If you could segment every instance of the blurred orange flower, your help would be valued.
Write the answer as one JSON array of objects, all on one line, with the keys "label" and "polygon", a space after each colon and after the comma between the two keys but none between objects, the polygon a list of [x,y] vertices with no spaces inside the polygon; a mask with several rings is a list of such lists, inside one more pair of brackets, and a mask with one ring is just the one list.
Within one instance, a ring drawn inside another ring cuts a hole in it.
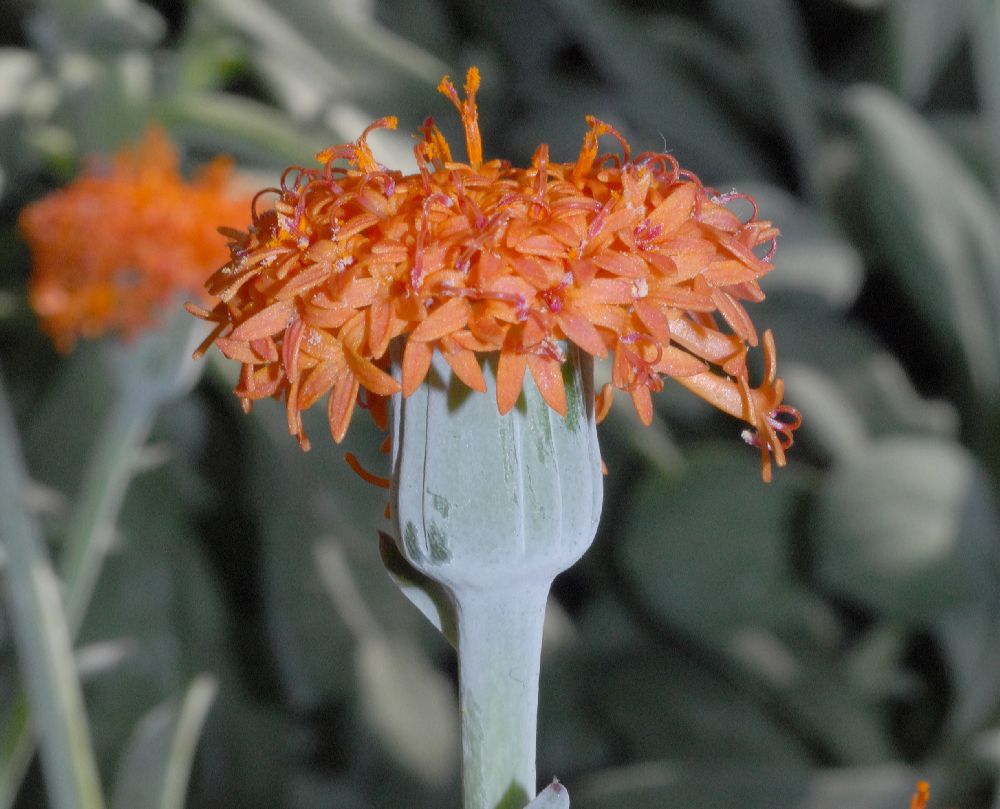
[{"label": "blurred orange flower", "polygon": [[[436,350],[470,389],[484,391],[481,355],[498,351],[496,404],[503,414],[517,402],[526,370],[551,408],[565,414],[566,404],[561,367],[567,340],[600,359],[612,355],[612,386],[628,392],[643,423],[653,419],[651,393],[662,389],[662,375],[670,376],[716,406],[751,425],[744,437],[761,448],[763,476],[769,479],[772,453],[780,466],[800,417],[782,401],[784,385],[776,376],[774,343],[769,331],[763,335],[766,375],[760,387],[751,387],[745,359],[759,337],[741,302],[763,300],[758,280],[769,271],[778,229],[758,216],[754,201],[736,194],[717,195],[665,153],[632,154],[626,141],[612,126],[593,118],[575,163],[552,163],[546,144],[538,148],[528,169],[499,160],[483,161],[476,103],[479,73],[468,70],[464,101],[446,77],[438,87],[460,111],[469,163],[456,162],[440,130],[429,118],[414,149],[419,173],[404,175],[378,164],[365,138],[373,129],[396,127],[396,118],[377,120],[354,143],[331,147],[316,156],[322,168],[290,167],[278,187],[260,192],[276,197],[262,212],[254,205],[252,226],[245,232],[230,230],[232,259],[206,283],[219,302],[210,312],[191,305],[189,311],[217,325],[198,353],[215,343],[225,355],[244,365],[236,391],[248,411],[258,398],[284,398],[290,431],[308,448],[300,413],[326,395],[330,427],[337,443],[344,437],[361,390],[376,419],[384,424],[384,396],[412,393],[424,380]],[[387,372],[389,342],[406,334],[399,381]],[[747,200],[753,216],[744,221],[726,206],[737,197]],[[598,139],[607,134],[617,141],[621,154],[598,154]],[[599,396],[602,412],[610,405],[610,386]]]},{"label": "blurred orange flower", "polygon": [[70,350],[79,338],[91,338],[116,329],[128,337],[148,326],[178,293],[200,294],[206,277],[229,257],[225,242],[216,231],[219,223],[243,220],[250,195],[233,183],[230,161],[220,157],[202,169],[191,183],[179,175],[177,153],[162,130],[151,129],[140,144],[119,153],[109,167],[92,166],[72,184],[24,208],[17,223],[33,254],[34,267],[29,286],[29,298],[45,329],[60,350]]}]

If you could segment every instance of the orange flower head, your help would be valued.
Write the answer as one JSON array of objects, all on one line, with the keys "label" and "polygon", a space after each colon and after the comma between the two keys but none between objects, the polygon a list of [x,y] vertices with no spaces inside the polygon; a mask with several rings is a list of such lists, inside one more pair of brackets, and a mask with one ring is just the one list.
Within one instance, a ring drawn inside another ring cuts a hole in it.
[{"label": "orange flower head", "polygon": [[24,208],[18,224],[31,249],[35,265],[29,286],[30,302],[59,350],[70,350],[78,339],[95,337],[109,331],[120,331],[128,338],[149,325],[177,293],[200,294],[205,279],[229,254],[216,229],[219,222],[243,220],[249,196],[235,188],[229,161],[220,157],[205,167],[191,183],[179,175],[177,153],[161,129],[151,129],[136,147],[122,151],[104,172],[93,166],[72,184]]},{"label": "orange flower head", "polygon": [[[667,153],[632,154],[626,139],[611,126],[592,117],[576,162],[552,162],[546,144],[538,147],[529,168],[517,168],[502,160],[484,161],[475,98],[480,76],[474,67],[468,73],[463,101],[447,76],[438,88],[456,106],[464,125],[468,163],[456,162],[440,130],[428,119],[414,148],[419,173],[406,175],[379,165],[366,141],[371,130],[396,127],[394,117],[375,122],[353,143],[332,147],[317,155],[320,168],[288,168],[267,207],[254,205],[252,226],[245,232],[230,231],[231,260],[208,280],[207,288],[219,301],[212,310],[188,309],[216,326],[198,353],[213,344],[244,367],[236,391],[247,410],[261,397],[284,399],[290,431],[307,447],[300,413],[325,396],[333,439],[342,440],[359,397],[384,425],[386,396],[412,393],[424,380],[436,350],[468,387],[483,392],[482,354],[498,352],[496,405],[503,414],[516,404],[527,371],[552,409],[565,414],[566,402],[561,366],[567,341],[598,358],[612,357],[611,385],[629,394],[643,423],[653,419],[651,396],[669,376],[749,426],[745,438],[761,449],[763,477],[770,478],[772,456],[782,466],[800,416],[782,401],[784,385],[776,375],[774,339],[764,332],[765,378],[757,388],[750,385],[745,356],[759,338],[742,302],[763,300],[758,280],[770,270],[778,229],[758,216],[754,201],[739,194],[715,194]],[[405,337],[399,380],[388,373],[388,345],[396,337]],[[726,205],[738,196],[748,202],[753,215],[742,219]],[[619,153],[599,154],[599,140],[606,135],[617,141]],[[610,386],[598,398],[602,410],[610,404]]]}]

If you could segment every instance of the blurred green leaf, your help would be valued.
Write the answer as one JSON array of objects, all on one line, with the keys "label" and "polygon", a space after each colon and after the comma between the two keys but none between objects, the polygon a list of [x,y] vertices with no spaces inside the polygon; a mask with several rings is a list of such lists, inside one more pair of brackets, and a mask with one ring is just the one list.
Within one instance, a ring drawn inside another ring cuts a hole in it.
[{"label": "blurred green leaf", "polygon": [[[285,688],[297,704],[313,705],[335,696],[350,694],[354,686],[352,669],[342,663],[351,657],[352,639],[349,630],[331,609],[316,570],[312,549],[313,538],[329,532],[346,543],[360,543],[359,530],[352,525],[349,512],[335,531],[321,527],[317,522],[310,496],[318,470],[310,466],[317,459],[315,451],[306,457],[287,434],[282,413],[267,413],[265,401],[253,412],[253,422],[247,424],[252,438],[248,457],[268,460],[248,465],[248,489],[258,508],[255,521],[262,538],[262,583],[267,609],[267,628],[277,656],[276,662]],[[344,475],[340,483],[345,487],[353,483]]]},{"label": "blurred green leaf", "polygon": [[731,37],[727,37],[702,22],[677,14],[668,14],[640,20],[642,38],[649,37],[659,51],[659,56],[673,70],[690,72],[704,81],[707,89],[724,95],[732,105],[735,119],[750,121],[754,126],[766,126],[770,118],[770,106],[767,102],[767,89],[763,82],[748,81],[748,77],[757,77],[758,69],[747,50]]},{"label": "blurred green leaf", "polygon": [[825,458],[834,460],[863,448],[868,438],[868,428],[863,417],[847,392],[832,376],[811,365],[795,362],[782,364],[782,377],[785,381],[786,398],[802,412],[808,414],[808,421],[803,424],[801,437],[807,436],[811,447],[815,447]]},{"label": "blurred green leaf", "polygon": [[717,1],[713,3],[714,11],[744,42],[766,84],[765,98],[771,113],[768,118],[782,127],[789,146],[796,159],[799,180],[804,187],[805,196],[815,196],[819,191],[817,172],[813,156],[821,140],[817,104],[818,94],[804,32],[797,5],[787,0],[751,0],[739,4]]},{"label": "blurred green leaf", "polygon": [[[266,704],[257,696],[250,694],[235,681],[230,679],[222,684],[218,698],[205,724],[196,766],[192,775],[190,806],[232,806],[241,809],[272,809],[277,806],[300,809],[300,805],[290,799],[297,771],[307,762],[316,742],[286,704]],[[328,804],[309,804],[309,809],[320,809]]]},{"label": "blurred green leaf", "polygon": [[981,102],[983,127],[988,134],[985,140],[988,150],[994,195],[1000,192],[1000,82],[997,77],[1000,73],[1000,6],[993,0],[965,0],[972,4],[971,23],[971,38],[975,69],[977,93]]},{"label": "blurred green leaf", "polygon": [[[62,607],[58,581],[49,562],[43,539],[36,523],[27,513],[22,495],[26,481],[15,424],[8,408],[4,387],[0,384],[0,534],[3,538],[5,590],[16,641],[23,681],[39,736],[48,793],[54,809],[101,809],[104,803],[68,629]],[[13,791],[5,786],[4,794]]]},{"label": "blurred green leaf", "polygon": [[208,330],[205,323],[192,318],[182,307],[186,293],[180,293],[177,297],[164,305],[157,322],[133,339],[124,342],[114,335],[103,341],[105,360],[114,375],[116,391],[120,397],[148,410],[160,408],[190,392],[201,377],[203,365],[191,359],[193,351],[207,336]]},{"label": "blurred green leaf", "polygon": [[876,624],[853,643],[843,656],[843,668],[845,679],[852,691],[870,703],[881,703],[888,698],[899,698],[911,690],[913,685],[900,670],[906,650],[907,636],[897,624]]},{"label": "blurred green leaf", "polygon": [[106,54],[154,46],[165,33],[165,24],[159,13],[148,4],[134,0],[42,0],[30,30],[36,47],[50,55],[72,51],[86,51]]},{"label": "blurred green leaf", "polygon": [[151,48],[160,42],[166,32],[166,24],[162,16],[150,4],[133,0],[103,0],[97,14],[87,17],[83,33],[84,44],[87,49],[97,53],[104,53]]},{"label": "blurred green leaf", "polygon": [[[102,423],[82,474],[82,481],[69,517],[58,567],[62,582],[65,619],[72,644],[84,620],[107,555],[113,543],[118,514],[132,477],[137,470],[140,452],[156,410],[160,405],[190,388],[200,371],[188,358],[193,347],[192,336],[202,332],[201,326],[194,326],[189,317],[175,314],[163,328],[148,332],[125,347],[108,340],[102,347],[105,364],[111,369],[116,397]],[[0,801],[6,802],[13,799],[34,744],[27,715],[19,716],[19,699],[8,737],[9,757],[4,788],[0,793]]]},{"label": "blurred green leaf", "polygon": [[40,482],[62,492],[71,498],[75,496],[90,452],[103,422],[114,401],[114,382],[105,362],[100,344],[92,342],[82,345],[56,367],[39,391],[24,429],[26,460],[35,478]]},{"label": "blurred green leaf", "polygon": [[202,725],[215,697],[218,683],[210,676],[200,676],[191,683],[180,703],[174,700],[161,704],[146,714],[138,725],[123,755],[116,778],[111,809],[184,809],[189,775]]},{"label": "blurred green leaf", "polygon": [[100,760],[110,766],[120,761],[121,750],[148,709],[184,691],[192,677],[206,669],[218,674],[227,661],[212,649],[221,643],[220,597],[194,544],[185,503],[177,498],[169,468],[163,467],[134,479],[119,518],[120,541],[111,548],[80,636],[84,643],[120,639],[132,652],[117,668],[87,684]]},{"label": "blurred green leaf", "polygon": [[[644,33],[651,23],[643,16],[624,14],[603,0],[587,0],[584,4],[560,0],[556,5],[562,23],[580,39],[589,57],[614,92],[602,88],[594,97],[593,106],[580,112],[592,114],[619,126],[612,111],[623,117],[642,139],[657,138],[654,142],[633,142],[636,151],[666,148],[710,182],[718,181],[720,177],[768,176],[770,170],[760,150],[752,148],[750,133],[731,116],[728,104],[715,98],[701,78],[671,59],[671,53]],[[547,108],[552,106],[552,99],[567,96],[570,88],[557,89],[539,84],[532,90]],[[535,142],[549,139],[556,126],[539,126],[545,121],[528,121]],[[669,25],[669,18],[660,24]]]},{"label": "blurred green leaf", "polygon": [[[81,488],[69,518],[64,547],[58,564],[63,586],[61,595],[70,644],[74,643],[84,620],[108,552],[113,542],[118,511],[135,468],[135,457],[147,434],[150,415],[144,406],[125,405],[121,399],[115,402],[100,431],[93,456],[88,461]],[[19,738],[11,738],[15,750],[21,748],[26,764],[33,752],[34,740],[28,716],[19,733]],[[14,774],[11,782],[20,782],[25,772]],[[5,789],[0,792],[5,799],[14,795]],[[16,794],[16,783],[10,785]]]},{"label": "blurred green leaf", "polygon": [[[368,105],[394,100],[409,107],[413,97],[433,87],[446,69],[436,58],[380,26],[369,12],[341,4],[316,4],[308,0],[287,0],[279,6],[267,0],[210,0],[205,5],[231,28],[250,38],[250,55],[295,117],[301,120],[314,119],[324,113],[333,100],[351,100]],[[390,112],[404,112],[396,109],[379,112],[375,117]]]},{"label": "blurred green leaf", "polygon": [[671,479],[653,475],[632,494],[615,551],[629,584],[660,620],[724,647],[742,627],[781,627],[795,622],[805,602],[805,593],[792,576],[788,549],[794,503],[803,492],[801,480],[781,473],[770,486],[761,483],[756,465],[743,455],[703,452],[691,455],[685,468]]},{"label": "blurred green leaf", "polygon": [[0,47],[0,119],[30,111],[32,85],[42,77],[42,61],[38,55],[25,48]]},{"label": "blurred green leaf", "polygon": [[839,311],[847,310],[857,298],[863,281],[863,263],[857,250],[825,221],[817,210],[808,206],[800,199],[776,187],[752,182],[740,183],[739,190],[754,197],[758,205],[761,218],[772,221],[780,227],[781,233],[774,262],[775,266],[763,282],[769,296],[793,292],[815,295],[832,309]]},{"label": "blurred green leaf", "polygon": [[961,445],[939,438],[896,437],[873,442],[864,453],[845,458],[824,481],[818,493],[812,533],[816,554],[816,573],[823,586],[896,620],[926,626],[943,613],[975,603],[995,592],[999,582],[994,539],[1000,535],[1000,521],[992,488],[974,458]]},{"label": "blurred green leaf", "polygon": [[[891,759],[895,753],[895,746],[889,732],[889,720],[885,706],[887,697],[897,697],[904,693],[907,682],[901,671],[900,649],[894,647],[878,650],[880,668],[877,674],[869,669],[865,674],[869,681],[867,688],[859,688],[857,662],[832,645],[826,647],[805,636],[794,637],[795,665],[785,676],[786,682],[777,681],[775,691],[782,707],[792,718],[802,737],[811,740],[829,759],[845,765],[857,765]],[[768,644],[758,651],[759,657],[777,652],[787,654],[781,647]],[[764,659],[768,662],[758,669],[777,668],[776,661]],[[870,687],[877,676],[879,689],[873,694]]]},{"label": "blurred green leaf", "polygon": [[579,660],[578,676],[582,681],[576,691],[587,703],[602,732],[617,741],[618,751],[632,759],[669,757],[679,761],[781,762],[790,772],[805,766],[809,756],[793,728],[785,724],[752,693],[753,686],[745,687],[684,655],[640,648],[628,652]]},{"label": "blurred green leaf", "polygon": [[886,436],[901,433],[933,434],[948,438],[958,437],[959,418],[955,407],[946,401],[925,399],[916,391],[896,358],[885,352],[873,353],[869,356],[859,356],[857,364],[838,373],[828,372],[812,364],[794,360],[781,363],[781,374],[785,381],[786,398],[809,416],[797,437],[808,441],[811,452],[819,451],[825,459],[836,460],[851,453],[862,452],[873,436]]},{"label": "blurred green leaf", "polygon": [[[795,516],[805,493],[802,481],[783,470],[768,487],[759,482],[758,471],[730,453],[692,453],[687,466],[672,479],[651,477],[632,495],[615,552],[631,588],[664,626],[676,627],[695,642],[714,648],[746,675],[755,694],[780,700],[795,727],[845,762],[861,762],[892,754],[880,716],[871,709],[875,700],[856,691],[848,674],[835,662],[838,634],[829,628],[834,619],[792,568]],[[856,449],[864,447],[863,435],[858,435]]]},{"label": "blurred green leaf", "polygon": [[701,809],[731,809],[734,805],[746,809],[893,809],[906,806],[919,775],[906,767],[895,765],[819,770],[811,778],[800,770],[776,765],[749,767],[731,764],[694,767],[669,761],[655,761],[599,772],[573,785],[573,809],[662,809],[670,806],[697,807]]},{"label": "blurred green leaf", "polygon": [[[307,455],[288,434],[284,410],[270,402],[261,402],[245,425],[252,437],[247,450],[247,482],[262,540],[263,591],[267,606],[268,630],[278,656],[277,663],[286,688],[298,704],[314,705],[330,699],[357,695],[353,670],[342,663],[353,655],[354,638],[340,616],[332,610],[315,562],[313,546],[316,537],[331,536],[340,542],[357,583],[378,623],[408,635],[423,632],[425,638],[436,634],[404,598],[387,575],[379,557],[377,527],[383,526],[384,492],[360,480],[342,458],[342,450],[331,442],[324,413],[305,414],[307,431],[317,439]],[[348,440],[364,464],[376,470],[383,459],[368,463],[383,436],[363,419],[355,420]]]},{"label": "blurred green leaf", "polygon": [[935,82],[959,46],[969,20],[970,3],[966,0],[943,3],[938,0],[894,0],[887,4],[887,18],[889,29],[889,41],[896,74],[896,84],[901,95],[911,104],[920,105],[925,102]]},{"label": "blurred green leaf", "polygon": [[870,428],[874,433],[884,435],[901,432],[912,432],[922,434],[935,434],[950,438],[958,438],[960,422],[957,408],[945,399],[925,399],[916,389],[896,357],[886,352],[877,352],[859,365],[853,379],[843,379],[842,388],[865,414]]},{"label": "blurred green leaf", "polygon": [[916,782],[923,776],[917,771],[900,764],[881,763],[863,767],[832,769],[820,769],[810,780],[808,792],[801,804],[801,809],[843,809],[848,806],[854,809],[897,809],[908,805],[908,800],[913,793]]},{"label": "blurred green leaf", "polygon": [[417,778],[432,785],[445,785],[452,779],[458,758],[459,744],[458,732],[459,721],[454,690],[445,676],[431,665],[423,649],[409,638],[386,635],[370,611],[354,580],[342,551],[334,541],[323,541],[316,545],[316,558],[321,578],[342,619],[350,628],[355,638],[354,656],[361,706],[367,720],[396,759]]},{"label": "blurred green leaf", "polygon": [[[108,560],[83,630],[84,641],[121,638],[133,652],[114,670],[88,682],[88,701],[102,765],[112,772],[138,724],[152,707],[181,694],[202,671],[219,682],[219,695],[204,725],[199,762],[192,775],[191,806],[231,804],[252,809],[282,805],[281,798],[300,743],[286,705],[284,715],[265,700],[270,661],[266,645],[257,644],[246,661],[241,656],[244,640],[259,631],[247,611],[235,608],[225,581],[206,556],[208,549],[195,533],[194,504],[203,518],[213,519],[216,514],[230,514],[218,501],[218,492],[207,486],[201,471],[180,450],[180,439],[164,429],[171,423],[158,423],[152,440],[167,442],[176,451],[170,462],[134,479],[120,518],[121,533],[128,540],[115,547]],[[246,537],[233,533],[226,535],[212,537],[224,547],[211,549],[213,556],[225,556],[228,541],[236,543],[244,565],[249,564],[251,546]],[[192,483],[201,488],[202,501],[183,494]],[[193,427],[191,417],[180,426]]]},{"label": "blurred green leaf", "polygon": [[745,809],[799,809],[808,788],[808,776],[800,766],[770,762],[751,766],[744,763],[720,762],[697,764],[666,759],[642,762],[600,771],[570,783],[573,798],[572,809],[661,809],[665,807],[697,807],[701,809],[731,809],[735,806]]},{"label": "blurred green leaf", "polygon": [[222,93],[190,93],[162,99],[155,105],[155,114],[176,136],[209,152],[232,154],[267,165],[295,165],[310,161],[315,153],[327,145],[326,138],[315,132],[304,132],[301,127],[294,127],[273,107],[248,99]]},{"label": "blurred green leaf", "polygon": [[588,602],[585,613],[575,617],[575,639],[549,654],[543,645],[539,703],[537,755],[538,772],[542,776],[552,775],[566,776],[604,766],[608,759],[620,751],[621,739],[607,732],[607,728],[595,714],[592,699],[593,692],[600,687],[585,676],[591,656],[610,658],[624,651],[632,650],[642,642],[636,621],[615,596],[603,588],[600,597]]},{"label": "blurred green leaf", "polygon": [[160,66],[164,76],[163,82],[170,90],[171,95],[195,95],[220,91],[227,85],[239,81],[249,68],[245,50],[240,45],[239,38],[209,21],[206,15],[197,9],[190,9],[176,47]]},{"label": "blurred green leaf", "polygon": [[983,188],[933,132],[912,110],[883,90],[869,86],[857,86],[847,92],[844,102],[858,129],[864,165],[860,179],[873,206],[868,225],[879,240],[889,262],[903,289],[911,295],[940,341],[947,346],[957,345],[974,385],[985,395],[995,395],[1000,379],[994,349],[1000,342],[1000,231],[996,226],[1000,213]]},{"label": "blurred green leaf", "polygon": [[[956,744],[966,743],[980,732],[991,717],[996,717],[1000,708],[1000,681],[995,675],[1000,667],[1000,588],[996,587],[981,603],[962,610],[952,610],[935,617],[931,625],[931,630],[944,655],[954,692],[942,737]],[[994,563],[994,573],[999,578],[996,567]]]},{"label": "blurred green leaf", "polygon": [[447,785],[456,774],[459,757],[458,720],[455,695],[448,680],[430,664],[423,650],[410,641],[400,638],[391,639],[380,636],[369,636],[360,640],[356,655],[356,663],[363,707],[370,722],[398,761],[420,780],[436,785]]},{"label": "blurred green leaf", "polygon": [[71,134],[76,147],[76,156],[108,155],[125,143],[137,139],[146,127],[149,120],[151,102],[155,96],[154,63],[151,54],[137,49],[117,55],[76,51],[66,55],[58,70],[60,101],[52,116],[52,122]]},{"label": "blurred green leaf", "polygon": [[[858,368],[879,352],[885,352],[876,337],[864,324],[844,316],[815,295],[783,291],[779,288],[757,307],[754,320],[772,329],[777,343],[779,375],[785,364],[792,362],[810,364],[836,376],[838,384],[847,386],[856,377]],[[855,409],[867,415],[866,402],[855,402]]]},{"label": "blurred green leaf", "polygon": [[380,532],[379,550],[383,562],[389,575],[403,594],[449,642],[453,647],[457,647],[457,626],[453,603],[443,587],[412,566],[400,553],[393,539],[386,534]]},{"label": "blurred green leaf", "polygon": [[171,311],[160,328],[150,329],[126,346],[109,339],[104,346],[104,358],[113,375],[116,398],[102,425],[84,473],[67,529],[59,569],[66,588],[65,603],[71,632],[75,635],[83,621],[113,536],[119,511],[133,475],[138,471],[140,454],[157,410],[190,390],[200,376],[201,368],[191,360],[190,354],[204,336],[203,324],[196,323],[181,310]]},{"label": "blurred green leaf", "polygon": [[[950,110],[942,112],[936,112],[926,117],[940,138],[944,140],[975,176],[985,178],[996,177],[993,167],[995,157],[992,133],[1000,130],[1000,125],[991,125],[985,115],[969,110]],[[992,188],[996,189],[999,183],[994,179],[991,184]]]}]

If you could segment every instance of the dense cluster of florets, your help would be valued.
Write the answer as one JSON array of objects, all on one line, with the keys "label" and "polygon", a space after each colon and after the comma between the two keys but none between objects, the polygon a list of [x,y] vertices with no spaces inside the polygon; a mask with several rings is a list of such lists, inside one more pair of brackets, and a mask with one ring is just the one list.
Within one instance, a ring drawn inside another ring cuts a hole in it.
[{"label": "dense cluster of florets", "polygon": [[[236,391],[247,409],[259,398],[276,397],[285,400],[290,431],[308,446],[300,414],[325,396],[333,438],[342,440],[359,399],[382,420],[385,396],[412,393],[424,380],[436,350],[470,389],[486,390],[481,368],[483,354],[498,353],[496,396],[500,413],[516,403],[527,371],[551,408],[564,414],[566,405],[561,369],[567,340],[595,357],[612,357],[612,387],[628,392],[642,421],[652,420],[651,393],[660,390],[667,375],[749,425],[748,440],[762,448],[764,476],[770,475],[771,453],[781,465],[799,415],[782,402],[782,381],[775,376],[774,344],[768,332],[763,337],[767,369],[763,383],[754,389],[747,378],[746,354],[759,338],[742,303],[764,298],[757,281],[770,270],[778,230],[756,213],[744,220],[726,206],[736,195],[715,195],[666,153],[632,154],[623,137],[610,126],[593,118],[576,162],[552,163],[546,145],[539,146],[529,168],[516,168],[501,160],[483,161],[475,99],[480,78],[474,68],[468,74],[463,101],[447,78],[439,86],[461,112],[469,162],[454,162],[446,139],[429,119],[414,150],[420,172],[406,176],[376,162],[365,138],[373,130],[397,125],[391,117],[376,122],[354,143],[333,147],[317,155],[319,168],[288,168],[265,211],[254,206],[252,226],[245,232],[229,230],[231,260],[210,278],[207,289],[219,301],[212,310],[189,309],[216,326],[201,351],[213,343],[244,368]],[[389,373],[388,346],[396,338],[405,337],[399,380]],[[620,153],[598,155],[598,139],[607,134],[617,140]],[[602,410],[610,403],[610,386],[600,395]]]},{"label": "dense cluster of florets", "polygon": [[96,164],[70,185],[25,208],[18,223],[32,251],[34,267],[29,289],[30,301],[41,320],[42,326],[61,350],[69,350],[79,338],[92,338],[109,331],[118,331],[128,337],[152,324],[177,294],[201,294],[205,277],[226,260],[227,250],[217,231],[218,223],[244,220],[249,195],[234,184],[230,161],[220,158],[208,165],[189,183],[179,173],[177,152],[162,131],[154,128],[137,147],[121,151],[108,167]]}]

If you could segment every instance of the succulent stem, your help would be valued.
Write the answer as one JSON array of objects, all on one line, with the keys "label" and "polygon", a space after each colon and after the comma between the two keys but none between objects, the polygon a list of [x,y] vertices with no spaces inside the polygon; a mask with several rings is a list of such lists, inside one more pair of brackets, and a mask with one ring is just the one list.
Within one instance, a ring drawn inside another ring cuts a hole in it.
[{"label": "succulent stem", "polygon": [[464,809],[522,809],[535,795],[536,780],[535,763],[538,691],[543,620],[550,581],[539,580],[497,589],[463,589],[454,594],[458,623],[458,644],[460,683],[460,706],[463,736],[463,785]]}]

